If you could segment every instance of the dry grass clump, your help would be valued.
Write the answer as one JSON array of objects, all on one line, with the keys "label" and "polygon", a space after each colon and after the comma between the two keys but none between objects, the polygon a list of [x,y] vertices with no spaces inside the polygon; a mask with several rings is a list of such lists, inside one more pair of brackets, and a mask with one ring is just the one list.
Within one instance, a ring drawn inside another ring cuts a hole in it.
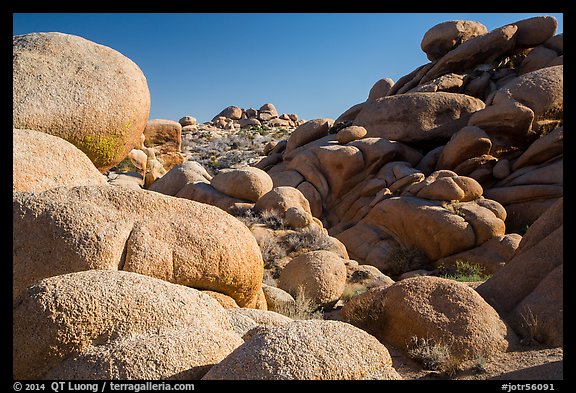
[{"label": "dry grass clump", "polygon": [[412,247],[405,247],[401,246],[393,249],[389,255],[386,262],[386,269],[382,271],[388,275],[394,277],[400,276],[401,274],[415,270],[428,268],[429,263],[428,259],[423,252],[416,248]]},{"label": "dry grass clump", "polygon": [[257,212],[252,208],[237,208],[239,207],[231,209],[230,214],[231,214],[246,225],[249,228],[255,225],[263,225],[271,229],[275,230],[282,229],[286,229],[285,224],[282,218],[278,216],[275,212],[266,210],[261,212]]},{"label": "dry grass clump", "polygon": [[441,372],[453,377],[461,368],[462,362],[460,358],[452,352],[451,347],[444,343],[425,338],[412,337],[411,341],[407,346],[407,351],[409,356],[420,363],[426,369]]},{"label": "dry grass clump", "polygon": [[273,237],[269,237],[259,240],[259,244],[264,262],[265,268],[270,270],[273,278],[278,278],[282,267],[278,266],[279,261],[287,257],[294,258],[301,254],[312,251],[323,250],[334,250],[334,244],[328,235],[320,228],[316,226],[311,226],[295,231],[287,231],[282,235]]},{"label": "dry grass clump", "polygon": [[314,303],[312,299],[308,298],[305,294],[302,286],[297,288],[296,296],[294,296],[295,302],[283,304],[275,311],[296,320],[314,319],[323,319],[323,314],[322,310],[318,304]]}]

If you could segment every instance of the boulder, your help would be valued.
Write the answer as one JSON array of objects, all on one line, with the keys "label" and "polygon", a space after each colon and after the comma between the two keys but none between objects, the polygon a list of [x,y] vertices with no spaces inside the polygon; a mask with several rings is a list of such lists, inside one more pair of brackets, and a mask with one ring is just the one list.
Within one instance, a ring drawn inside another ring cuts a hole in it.
[{"label": "boulder", "polygon": [[291,228],[296,229],[302,228],[306,227],[314,222],[312,214],[307,212],[303,209],[298,207],[291,207],[287,209],[284,215],[284,220],[285,225]]},{"label": "boulder", "polygon": [[504,55],[508,53],[514,48],[516,40],[516,34],[518,27],[514,25],[508,25],[493,30],[485,34],[472,37],[444,55],[430,67],[420,81],[420,85],[447,73],[452,72],[458,73],[467,71],[480,64],[489,64]]},{"label": "boulder", "polygon": [[217,121],[219,117],[222,117],[227,119],[238,120],[242,118],[243,110],[240,108],[236,106],[228,106],[212,119],[212,123]]},{"label": "boulder", "polygon": [[236,169],[223,169],[216,175],[212,179],[210,183],[215,189],[223,193],[232,197],[252,202],[256,202],[261,197],[273,189],[273,181],[266,172],[260,169],[253,167],[245,167]]},{"label": "boulder", "polygon": [[200,379],[212,365],[218,363],[242,343],[242,339],[234,333],[226,312],[216,301],[194,289],[134,273],[118,271],[91,270],[46,278],[23,290],[13,304],[13,373],[15,379],[116,379]]},{"label": "boulder", "polygon": [[402,379],[392,367],[392,361],[387,348],[367,333],[351,325],[339,321],[308,320],[304,321],[295,321],[282,326],[257,329],[250,340],[239,347],[220,363],[212,368],[202,379],[207,380],[350,380],[375,378],[376,375],[382,375],[382,379]]},{"label": "boulder", "polygon": [[560,55],[564,54],[563,53],[563,33],[560,33],[550,38],[543,43],[544,47],[551,49],[555,51]]},{"label": "boulder", "polygon": [[197,124],[197,120],[195,117],[189,116],[185,116],[178,120],[182,127],[195,125]]},{"label": "boulder", "polygon": [[558,56],[556,51],[547,48],[543,46],[538,46],[531,51],[521,63],[519,71],[519,75],[520,75],[540,69],[549,66],[551,62],[555,60]]},{"label": "boulder", "polygon": [[32,129],[57,136],[68,141],[83,151],[102,173],[119,163],[138,142],[147,122],[150,109],[150,94],[145,76],[135,63],[115,50],[74,35],[53,32],[43,33],[32,33],[13,37],[13,128]]},{"label": "boulder", "polygon": [[240,126],[241,129],[244,129],[254,127],[260,127],[262,124],[258,119],[254,118],[248,118],[246,119],[240,119],[238,122]]},{"label": "boulder", "polygon": [[492,146],[491,140],[484,130],[478,127],[467,126],[455,133],[444,147],[439,157],[436,165],[436,169],[453,169],[459,164],[467,159],[483,155],[489,153]]},{"label": "boulder", "polygon": [[178,122],[170,120],[160,119],[154,119],[148,121],[144,130],[145,139],[143,144],[147,147],[157,147],[156,153],[181,152],[182,133],[182,125]]},{"label": "boulder", "polygon": [[40,279],[56,275],[93,269],[130,271],[155,277],[187,286],[221,292],[233,298],[239,306],[254,307],[259,296],[263,273],[263,262],[259,247],[249,230],[239,221],[216,207],[143,190],[138,191],[122,187],[83,186],[72,188],[60,187],[40,193],[13,193],[13,293],[15,297],[28,286]]},{"label": "boulder", "polygon": [[426,53],[429,60],[437,60],[456,47],[469,39],[477,36],[486,34],[487,30],[485,26],[479,22],[462,20],[454,20],[441,23],[433,27],[426,32],[421,43],[421,49]]},{"label": "boulder", "polygon": [[269,311],[281,312],[281,310],[285,309],[294,305],[296,300],[287,292],[275,286],[267,285],[263,283],[262,285],[262,289],[266,299],[267,306]]},{"label": "boulder", "polygon": [[[429,276],[421,276],[402,280],[385,289],[367,293],[362,298],[344,305],[342,312],[348,322],[362,327],[382,341],[388,342],[398,348],[408,348],[415,340],[424,339],[431,343],[448,346],[452,355],[460,361],[473,360],[479,357],[489,358],[507,351],[510,343],[515,343],[516,336],[501,319],[496,311],[475,291],[465,284],[444,278]],[[370,314],[364,314],[355,308],[370,309]]]},{"label": "boulder", "polygon": [[560,121],[563,117],[563,65],[548,67],[527,73],[512,80],[496,92],[491,102],[492,105],[497,105],[514,100],[531,109],[534,113],[534,123],[532,127],[533,131],[547,131],[546,125],[548,120],[555,120]]},{"label": "boulder", "polygon": [[342,129],[336,134],[336,138],[339,143],[344,145],[348,143],[362,138],[367,135],[367,131],[364,127],[356,126],[349,126]]},{"label": "boulder", "polygon": [[106,185],[106,179],[83,152],[71,143],[61,138],[38,131],[13,129],[12,158],[13,173],[12,178],[13,192],[40,192],[56,187],[71,187],[83,185]]},{"label": "boulder", "polygon": [[376,82],[371,89],[368,96],[367,101],[373,101],[379,98],[385,97],[387,95],[394,84],[393,80],[389,78],[383,78]]},{"label": "boulder", "polygon": [[270,211],[274,212],[282,217],[283,217],[288,209],[295,207],[306,212],[311,214],[310,205],[308,201],[300,191],[292,187],[282,186],[280,187],[276,187],[258,199],[258,200],[254,206],[255,211],[259,212]]},{"label": "boulder", "polygon": [[476,112],[469,118],[468,125],[486,130],[493,145],[493,150],[494,154],[501,154],[516,149],[525,147],[534,139],[536,135],[532,128],[534,117],[534,112],[530,108],[515,101],[507,101],[496,105],[492,105]]},{"label": "boulder", "polygon": [[278,113],[276,108],[272,103],[268,103],[266,104],[265,104],[259,108],[258,113],[261,114],[265,113],[270,115],[271,118],[275,118],[278,117]]},{"label": "boulder", "polygon": [[355,119],[353,125],[362,126],[368,131],[367,137],[379,137],[402,142],[413,142],[424,141],[439,138],[449,138],[454,133],[466,125],[471,114],[486,107],[481,100],[463,94],[440,92],[433,93],[410,93],[385,97],[372,102],[365,103],[362,109]]},{"label": "boulder", "polygon": [[346,283],[347,270],[343,259],[336,254],[329,251],[319,250],[302,254],[290,261],[281,272],[278,286],[296,298],[298,291],[302,291],[305,298],[310,299],[313,304],[327,308],[334,306],[341,296],[344,290]]},{"label": "boulder", "polygon": [[271,127],[282,128],[291,128],[293,123],[289,120],[278,118],[274,118],[270,120],[269,120],[267,124]]},{"label": "boulder", "polygon": [[149,190],[161,193],[163,194],[175,196],[183,187],[190,183],[200,182],[209,183],[212,177],[205,169],[202,165],[194,161],[185,161],[185,162],[174,167],[163,176],[152,184]]},{"label": "boulder", "polygon": [[551,16],[539,16],[518,21],[513,23],[518,29],[516,35],[516,47],[521,48],[533,48],[545,42],[552,37],[553,37],[556,31],[558,23],[555,17]]},{"label": "boulder", "polygon": [[285,152],[287,153],[296,148],[316,140],[324,136],[328,135],[328,130],[335,122],[331,119],[326,119],[322,118],[308,121],[298,127],[291,133],[286,146]]},{"label": "boulder", "polygon": [[[171,120],[157,119],[149,120],[144,131],[144,146],[154,153],[154,157],[162,166],[164,171],[168,171],[174,167],[184,162],[184,157],[181,152],[182,142],[182,126],[177,122]],[[154,181],[159,177],[154,176]]]},{"label": "boulder", "polygon": [[533,223],[523,237],[513,257],[493,276],[477,288],[478,293],[502,315],[519,335],[528,341],[533,340],[546,344],[556,346],[563,346],[563,198],[560,198]]}]

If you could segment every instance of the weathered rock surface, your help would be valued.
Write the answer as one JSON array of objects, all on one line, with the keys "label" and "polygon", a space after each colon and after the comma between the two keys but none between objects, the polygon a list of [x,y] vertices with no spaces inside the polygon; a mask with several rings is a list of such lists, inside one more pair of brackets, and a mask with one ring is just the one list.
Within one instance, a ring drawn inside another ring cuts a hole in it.
[{"label": "weathered rock surface", "polygon": [[150,95],[145,76],[136,64],[116,50],[73,35],[51,32],[13,36],[13,128],[31,129],[51,134],[63,138],[82,150],[102,173],[121,161],[138,142],[148,119],[150,108]]},{"label": "weathered rock surface", "polygon": [[38,131],[13,129],[12,146],[12,166],[13,192],[40,192],[56,187],[70,187],[84,185],[106,185],[106,179],[96,168],[87,156],[79,149],[64,139]]},{"label": "weathered rock surface", "polygon": [[272,180],[266,172],[260,169],[253,167],[235,169],[226,169],[221,171],[215,176],[211,180],[210,184],[217,190],[234,198],[242,199],[251,202],[255,202],[266,193],[272,190],[273,186]]},{"label": "weathered rock surface", "polygon": [[518,334],[528,340],[534,340],[551,345],[558,346],[563,345],[563,198],[561,198],[530,226],[513,257],[495,274],[477,289],[480,295],[497,310],[511,325]]},{"label": "weathered rock surface", "polygon": [[424,36],[421,43],[421,49],[426,53],[429,60],[437,60],[456,47],[469,39],[477,36],[487,34],[487,28],[479,22],[460,20],[449,21],[438,24],[427,31]]},{"label": "weathered rock surface", "polygon": [[347,270],[344,260],[334,253],[329,251],[320,250],[302,254],[292,260],[285,266],[280,275],[278,286],[289,293],[294,297],[298,296],[298,291],[301,290],[304,296],[315,304],[327,308],[333,307],[340,298],[344,290],[346,283]]},{"label": "weathered rock surface", "polygon": [[401,379],[392,367],[392,361],[387,348],[367,333],[346,323],[334,321],[310,320],[308,321],[295,321],[279,327],[258,330],[249,341],[239,347],[220,363],[212,368],[202,379],[207,380],[335,380],[370,379],[371,376],[381,372],[386,375],[385,379]]},{"label": "weathered rock surface", "polygon": [[137,191],[122,187],[91,187],[57,188],[41,193],[15,193],[13,200],[13,284],[15,296],[27,287],[40,279],[56,275],[92,269],[122,270],[140,273],[187,286],[218,291],[230,296],[241,306],[254,307],[259,295],[263,271],[261,252],[253,236],[245,226],[234,218],[214,207],[143,190]]},{"label": "weathered rock surface", "polygon": [[385,97],[365,104],[354,120],[353,125],[362,126],[368,131],[367,137],[379,137],[402,142],[414,142],[440,138],[450,138],[453,133],[466,125],[471,114],[479,110],[484,109],[485,105],[481,100],[462,94],[439,92],[411,93]]},{"label": "weathered rock surface", "polygon": [[148,121],[143,133],[145,137],[144,145],[154,151],[156,157],[167,171],[184,162],[184,157],[181,153],[182,135],[182,125],[178,122],[170,120],[160,119],[154,119]]},{"label": "weathered rock surface", "polygon": [[119,271],[91,270],[46,278],[25,289],[14,302],[13,317],[13,371],[15,379],[198,379],[242,343],[242,339],[235,333],[224,309],[214,300],[196,290],[139,274]]},{"label": "weathered rock surface", "polygon": [[[346,320],[366,330],[382,341],[391,343],[398,348],[406,348],[415,339],[425,339],[435,343],[449,346],[452,353],[461,360],[472,360],[481,356],[488,358],[500,352],[505,352],[509,346],[509,341],[515,342],[516,338],[514,334],[499,317],[498,313],[471,288],[461,283],[438,277],[422,276],[402,280],[385,289],[377,289],[364,295],[355,302],[347,302],[342,312]],[[370,309],[368,314],[360,311]]]}]

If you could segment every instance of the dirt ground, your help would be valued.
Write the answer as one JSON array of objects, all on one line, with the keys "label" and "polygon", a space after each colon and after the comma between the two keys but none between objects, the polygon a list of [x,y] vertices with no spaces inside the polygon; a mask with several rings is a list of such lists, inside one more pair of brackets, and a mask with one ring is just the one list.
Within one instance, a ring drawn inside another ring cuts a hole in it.
[{"label": "dirt ground", "polygon": [[401,351],[388,347],[392,357],[394,369],[405,379],[410,380],[432,379],[465,380],[530,380],[534,381],[563,380],[563,347],[549,348],[537,345],[523,345],[519,344],[515,349],[487,360],[481,369],[473,367],[459,372],[452,376],[432,371],[422,369],[421,365],[409,358]]}]

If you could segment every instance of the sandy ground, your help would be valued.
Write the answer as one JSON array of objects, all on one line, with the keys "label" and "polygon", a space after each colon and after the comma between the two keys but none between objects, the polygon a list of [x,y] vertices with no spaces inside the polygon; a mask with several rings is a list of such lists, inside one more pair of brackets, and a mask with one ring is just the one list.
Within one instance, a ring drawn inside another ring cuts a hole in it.
[{"label": "sandy ground", "polygon": [[423,370],[419,364],[405,356],[402,352],[389,347],[395,369],[404,379],[418,380],[422,379],[463,380],[529,380],[534,381],[563,380],[563,348],[548,348],[536,345],[526,346],[520,346],[486,361],[483,370],[471,369],[460,371],[455,376],[449,376],[433,371]]}]

